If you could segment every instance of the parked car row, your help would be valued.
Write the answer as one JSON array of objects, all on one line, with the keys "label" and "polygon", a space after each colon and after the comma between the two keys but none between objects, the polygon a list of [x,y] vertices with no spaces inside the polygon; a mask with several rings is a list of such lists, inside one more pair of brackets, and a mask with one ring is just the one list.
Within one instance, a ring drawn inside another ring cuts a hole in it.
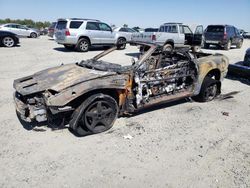
[{"label": "parked car row", "polygon": [[139,32],[133,29],[125,27],[118,27],[112,28],[107,24],[98,20],[93,19],[71,18],[67,19],[58,19],[57,22],[53,22],[49,28],[40,30],[17,24],[12,23],[1,25],[0,30],[12,32],[18,36],[16,37],[25,37],[36,38],[41,34],[47,34],[54,39],[58,44],[62,44],[65,48],[82,52],[87,52],[91,46],[111,46],[116,45],[120,49],[124,49],[127,42],[148,42],[163,45],[165,50],[170,50],[180,47],[194,47],[203,45],[205,49],[210,47],[211,45],[215,45],[229,51],[232,45],[236,45],[237,48],[241,48],[243,42],[243,38],[248,38],[249,36],[247,32],[241,32],[236,27],[229,25],[210,25],[203,31],[203,25],[189,26],[187,24],[177,23],[164,23],[158,28],[146,28],[143,32]]}]

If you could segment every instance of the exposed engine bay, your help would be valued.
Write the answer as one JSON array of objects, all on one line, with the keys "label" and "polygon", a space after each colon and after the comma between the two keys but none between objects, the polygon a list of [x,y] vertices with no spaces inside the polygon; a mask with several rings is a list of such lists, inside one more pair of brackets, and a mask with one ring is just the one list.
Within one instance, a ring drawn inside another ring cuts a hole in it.
[{"label": "exposed engine bay", "polygon": [[136,96],[136,102],[137,106],[139,105],[143,105],[147,103],[152,99],[163,96],[168,95],[172,95],[183,91],[192,90],[193,84],[197,77],[197,71],[196,64],[192,60],[187,52],[175,52],[175,51],[171,53],[163,53],[161,52],[153,54],[140,66],[138,70],[135,74],[134,80],[136,84],[135,90]]}]

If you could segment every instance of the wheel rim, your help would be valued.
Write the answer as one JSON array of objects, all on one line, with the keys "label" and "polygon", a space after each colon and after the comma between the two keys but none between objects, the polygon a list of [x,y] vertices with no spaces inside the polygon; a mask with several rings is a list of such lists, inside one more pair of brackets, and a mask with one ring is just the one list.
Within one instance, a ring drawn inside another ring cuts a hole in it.
[{"label": "wheel rim", "polygon": [[37,35],[35,33],[31,33],[31,37],[34,38],[36,38]]},{"label": "wheel rim", "polygon": [[93,132],[101,132],[106,130],[110,128],[116,116],[116,114],[114,108],[108,102],[101,100],[102,101],[97,101],[93,103],[89,106],[85,112],[84,119],[85,124],[88,129]]},{"label": "wheel rim", "polygon": [[208,100],[206,101],[210,101],[214,99],[216,95],[217,91],[217,85],[215,84],[211,84],[213,85],[208,86],[205,92],[205,98]]},{"label": "wheel rim", "polygon": [[163,48],[164,51],[170,51],[168,52],[172,51],[172,46],[168,45],[165,45]]},{"label": "wheel rim", "polygon": [[120,39],[118,43],[120,47],[121,48],[125,48],[126,44],[124,39]]},{"label": "wheel rim", "polygon": [[14,44],[14,40],[10,37],[5,37],[3,40],[3,44],[7,47],[12,47]]},{"label": "wheel rim", "polygon": [[80,48],[82,51],[86,51],[88,48],[88,43],[86,41],[82,41],[80,44]]}]

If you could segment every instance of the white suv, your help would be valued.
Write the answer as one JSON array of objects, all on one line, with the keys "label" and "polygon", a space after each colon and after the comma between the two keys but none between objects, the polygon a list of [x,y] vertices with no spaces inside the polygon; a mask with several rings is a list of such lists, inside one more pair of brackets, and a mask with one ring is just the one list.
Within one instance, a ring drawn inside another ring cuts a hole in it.
[{"label": "white suv", "polygon": [[126,45],[124,38],[120,36],[115,32],[113,32],[111,28],[108,24],[98,21],[100,20],[88,19],[71,18],[69,19],[58,19],[55,30],[55,40],[58,44],[62,44],[68,49],[75,49],[81,52],[87,52],[90,46],[95,45],[108,46],[113,45],[117,45],[118,49],[124,49]]}]

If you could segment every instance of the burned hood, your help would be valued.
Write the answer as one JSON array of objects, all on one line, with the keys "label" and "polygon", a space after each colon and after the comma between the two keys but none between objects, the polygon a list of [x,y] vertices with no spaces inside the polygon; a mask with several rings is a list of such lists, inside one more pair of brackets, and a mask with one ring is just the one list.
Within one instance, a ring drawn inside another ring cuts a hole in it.
[{"label": "burned hood", "polygon": [[63,65],[56,67],[47,69],[36,73],[30,76],[25,77],[18,79],[14,81],[14,87],[17,91],[18,92],[23,95],[27,95],[44,91],[49,89],[58,92],[67,88],[81,83],[87,81],[116,74],[118,74],[116,72],[108,71],[104,71],[87,68],[83,66],[81,66],[77,64],[66,64],[68,65]]}]

